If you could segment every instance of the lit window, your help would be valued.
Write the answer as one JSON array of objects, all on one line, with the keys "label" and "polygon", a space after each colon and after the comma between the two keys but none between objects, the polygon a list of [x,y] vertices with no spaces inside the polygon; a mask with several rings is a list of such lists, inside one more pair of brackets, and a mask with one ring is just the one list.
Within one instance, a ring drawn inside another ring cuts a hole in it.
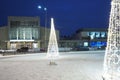
[{"label": "lit window", "polygon": [[95,32],[90,32],[90,38],[93,39],[94,39],[95,35]]},{"label": "lit window", "polygon": [[101,37],[105,37],[105,32],[101,32]]},{"label": "lit window", "polygon": [[87,47],[88,46],[88,42],[84,42],[84,46]]},{"label": "lit window", "polygon": [[100,32],[96,32],[95,35],[96,33],[96,38],[99,38],[100,36]]}]

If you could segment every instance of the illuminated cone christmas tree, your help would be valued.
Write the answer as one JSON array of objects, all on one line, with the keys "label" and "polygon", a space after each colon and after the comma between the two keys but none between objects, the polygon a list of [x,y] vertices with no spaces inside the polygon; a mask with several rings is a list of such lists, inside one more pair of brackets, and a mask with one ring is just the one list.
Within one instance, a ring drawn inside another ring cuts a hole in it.
[{"label": "illuminated cone christmas tree", "polygon": [[48,57],[52,59],[56,58],[59,54],[58,53],[58,45],[56,35],[54,25],[54,21],[52,17],[51,20],[51,27],[50,34],[48,47],[47,56]]},{"label": "illuminated cone christmas tree", "polygon": [[109,22],[108,34],[107,45],[105,54],[104,63],[104,73],[103,78],[104,76],[105,80],[120,80],[120,0],[112,0],[111,5],[111,10]]}]

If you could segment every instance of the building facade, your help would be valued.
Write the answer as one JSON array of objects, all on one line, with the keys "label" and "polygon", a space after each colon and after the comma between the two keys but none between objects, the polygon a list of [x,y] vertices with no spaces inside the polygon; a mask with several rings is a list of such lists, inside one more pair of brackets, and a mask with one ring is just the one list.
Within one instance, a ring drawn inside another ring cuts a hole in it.
[{"label": "building facade", "polygon": [[66,39],[61,39],[59,42],[59,47],[68,48],[86,48],[87,49],[88,48],[92,50],[103,49],[107,48],[106,47],[107,42],[106,44],[107,40],[107,28],[83,28],[78,30],[74,33],[75,34],[70,37]]},{"label": "building facade", "polygon": [[34,48],[38,48],[39,46],[40,35],[39,37],[40,33],[40,26],[39,28],[40,22],[39,17],[8,17],[8,22],[9,34],[9,38],[11,40],[7,42],[9,43],[8,46],[11,46],[7,48],[10,49],[14,49],[24,47]]},{"label": "building facade", "polygon": [[[0,27],[1,32],[0,36],[0,41],[2,45],[4,41],[6,47],[3,48],[10,49],[18,49],[22,47],[27,47],[32,49],[35,48],[43,48],[47,47],[49,36],[50,30],[49,28],[41,27],[40,25],[40,21],[39,17],[21,17],[9,16],[8,19],[8,26],[4,27]],[[56,32],[59,40],[59,32],[57,29]],[[3,34],[2,32],[3,30],[4,32]],[[4,34],[4,37],[3,35]]]},{"label": "building facade", "polygon": [[2,26],[4,27],[0,27],[0,49],[6,49],[7,48],[7,44],[6,44],[9,39],[8,27],[6,26]]},{"label": "building facade", "polygon": [[[8,26],[6,26],[0,27],[0,49],[18,49],[22,47],[27,47],[31,49],[38,48],[38,49],[42,48],[46,48],[47,49],[49,38],[50,33],[50,29],[49,28],[41,27],[40,25],[40,21],[39,17],[19,17],[12,16],[8,17]],[[106,47],[107,35],[107,28],[85,28],[77,30],[75,34],[74,34],[70,40],[59,40],[59,32],[57,29],[56,32],[58,42],[58,46],[61,47],[67,47],[72,48],[78,46],[89,47],[100,48],[104,48]]]},{"label": "building facade", "polygon": [[95,47],[99,48],[106,47],[107,35],[107,28],[82,28],[84,29],[80,29],[77,31],[76,32],[74,39],[81,40],[82,43],[80,45],[84,46],[88,47],[87,46],[91,47]]}]

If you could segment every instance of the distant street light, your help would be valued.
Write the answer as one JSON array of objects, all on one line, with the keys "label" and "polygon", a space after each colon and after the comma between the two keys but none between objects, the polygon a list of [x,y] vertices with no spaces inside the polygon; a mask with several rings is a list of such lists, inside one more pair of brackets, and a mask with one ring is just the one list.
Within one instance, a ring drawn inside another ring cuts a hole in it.
[{"label": "distant street light", "polygon": [[44,8],[45,12],[47,9],[48,8]]}]

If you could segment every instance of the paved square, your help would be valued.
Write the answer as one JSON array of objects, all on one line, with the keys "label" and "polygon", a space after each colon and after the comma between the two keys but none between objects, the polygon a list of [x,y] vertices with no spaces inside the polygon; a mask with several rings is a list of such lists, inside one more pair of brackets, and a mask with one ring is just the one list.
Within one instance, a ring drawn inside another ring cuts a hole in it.
[{"label": "paved square", "polygon": [[104,55],[105,52],[103,51],[83,51],[79,52],[70,52],[60,53],[60,57],[57,59],[55,61],[57,65],[49,65],[50,59],[49,61],[46,57],[46,54],[44,53],[26,54],[24,55],[16,55],[10,56],[0,57],[0,80],[102,80],[103,63]]}]

